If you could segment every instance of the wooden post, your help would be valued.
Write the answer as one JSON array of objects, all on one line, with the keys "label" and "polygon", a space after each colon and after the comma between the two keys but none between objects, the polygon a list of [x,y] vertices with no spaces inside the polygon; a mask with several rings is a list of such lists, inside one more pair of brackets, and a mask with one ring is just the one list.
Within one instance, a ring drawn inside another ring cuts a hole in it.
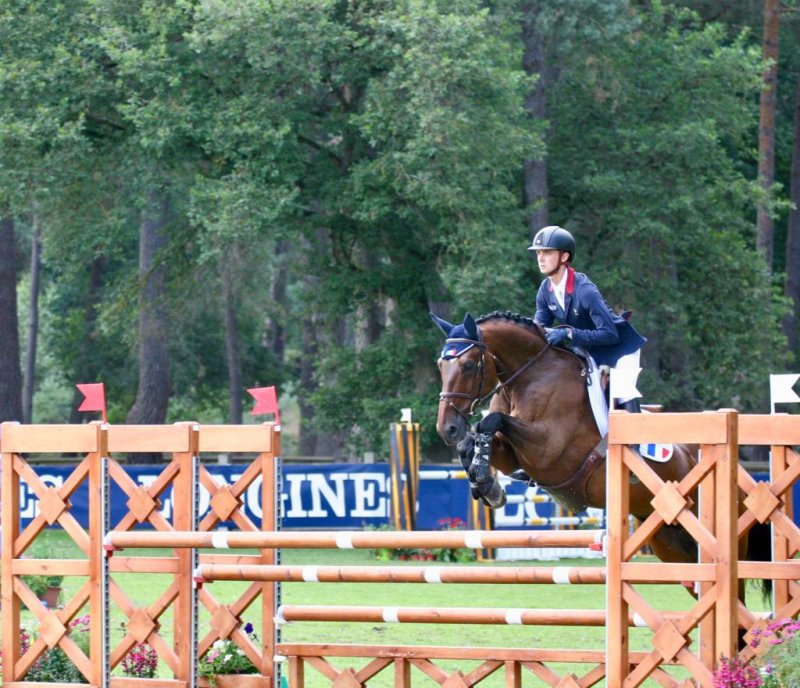
[{"label": "wooden post", "polygon": [[[276,463],[280,461],[280,429],[269,423],[264,429],[268,433],[268,445],[258,458],[261,463],[262,487],[262,521],[261,530],[265,532],[276,531],[278,527],[277,511],[279,507],[278,493],[279,489]],[[280,688],[274,659],[276,650],[277,630],[274,621],[278,605],[277,582],[263,582],[261,591],[262,619],[261,647],[262,663],[260,668],[262,675],[270,677],[273,688]],[[261,564],[273,565],[277,563],[276,549],[261,549]]]},{"label": "wooden post", "polygon": [[104,555],[102,544],[104,532],[103,475],[103,461],[108,454],[107,443],[107,423],[94,422],[97,434],[97,450],[90,454],[90,462],[88,474],[89,512],[89,538],[92,545],[88,553],[89,565],[89,583],[90,587],[89,606],[91,617],[94,622],[89,625],[90,639],[90,655],[92,671],[90,682],[100,687],[105,679],[104,672],[105,660],[101,661],[105,653],[104,636],[111,631],[105,627],[103,591],[103,561]]},{"label": "wooden post", "polygon": [[0,543],[2,554],[2,569],[0,573],[0,584],[2,588],[2,646],[4,654],[2,668],[2,683],[7,684],[16,680],[15,666],[20,656],[20,602],[14,593],[14,577],[12,573],[12,562],[14,558],[14,544],[19,528],[19,477],[13,467],[14,455],[11,451],[6,450],[2,443],[3,431],[17,422],[6,422],[0,425],[0,451],[2,474],[0,498],[2,502],[2,510],[0,514],[2,529],[2,539]]},{"label": "wooden post", "polygon": [[[723,447],[711,445],[702,445],[699,451],[699,459],[704,465],[712,464],[713,467],[699,483],[699,521],[712,534],[716,533],[717,517],[716,505],[718,481],[719,459]],[[708,667],[713,667],[717,659],[716,642],[717,608],[704,617],[698,625],[698,645],[699,655],[704,665]],[[703,564],[713,564],[715,559],[714,553],[708,552],[698,545],[698,561]],[[709,593],[716,583],[711,581],[700,581],[699,586],[699,593],[701,597]]]},{"label": "wooden post", "polygon": [[[770,455],[770,479],[772,483],[779,479],[786,471],[788,467],[786,446],[778,446],[772,445]],[[774,601],[773,610],[780,610],[786,608],[790,601],[789,582],[784,579],[775,579],[773,583],[773,597]],[[777,529],[773,528],[773,561],[786,561],[790,559],[790,548],[788,538]],[[783,511],[789,519],[793,521],[793,489],[788,489],[782,496],[784,505]]]},{"label": "wooden post", "polygon": [[608,688],[621,688],[628,673],[629,657],[628,606],[623,597],[622,565],[624,544],[627,536],[629,504],[629,471],[623,460],[623,445],[614,443],[614,418],[618,413],[612,412],[610,418],[609,443],[607,461],[606,493],[616,497],[608,500],[606,517],[608,533],[606,557],[607,567],[607,576],[606,605],[608,617],[606,638],[607,672],[606,680]]},{"label": "wooden post", "polygon": [[727,441],[717,462],[716,471],[716,526],[717,554],[716,563],[717,607],[715,637],[717,658],[721,653],[733,658],[738,651],[737,643],[738,629],[738,548],[737,526],[738,518],[738,486],[737,479],[739,450],[738,443],[738,412],[733,409],[724,409],[719,412],[726,415]]},{"label": "wooden post", "polygon": [[[176,576],[178,587],[178,595],[175,602],[173,622],[174,636],[173,647],[178,659],[178,670],[175,678],[184,681],[189,686],[193,675],[192,629],[194,624],[192,599],[193,595],[193,553],[191,549],[183,548],[173,550],[173,555],[178,559],[178,569]],[[185,427],[188,437],[185,451],[173,452],[173,458],[178,464],[178,471],[173,481],[173,526],[176,530],[195,529],[194,478],[194,461],[198,451],[198,435],[196,423],[178,423]]]}]

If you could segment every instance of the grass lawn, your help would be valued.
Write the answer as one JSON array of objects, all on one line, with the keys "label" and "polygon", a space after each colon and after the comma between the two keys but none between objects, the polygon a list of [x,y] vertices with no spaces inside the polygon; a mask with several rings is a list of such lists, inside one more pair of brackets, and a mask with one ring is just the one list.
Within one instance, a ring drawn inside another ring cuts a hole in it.
[{"label": "grass lawn", "polygon": [[[531,608],[566,609],[605,609],[605,585],[469,585],[284,583],[281,592],[283,604],[428,607]],[[282,626],[281,639],[285,642],[335,643],[402,645],[443,645],[457,647],[577,648],[599,650],[605,649],[605,632],[603,627],[452,625],[295,622]],[[368,566],[378,563],[369,550],[284,550],[282,563],[293,565],[337,565]],[[147,604],[155,600],[169,585],[172,576],[153,574],[112,574],[127,596],[136,604]],[[655,609],[680,611],[690,608],[694,601],[679,585],[639,586],[641,593]],[[69,539],[62,531],[47,531],[40,539],[51,556],[63,558],[81,555],[68,545]],[[217,582],[206,585],[216,600],[232,602],[247,587],[245,583]],[[650,650],[651,631],[642,629],[631,629],[631,650]],[[529,563],[535,566],[603,566],[603,559]],[[121,637],[124,614],[112,607],[112,646]],[[391,669],[387,669],[369,684],[381,687],[393,685]],[[161,618],[162,633],[171,641],[172,613],[170,609]],[[65,596],[71,597],[83,580],[69,577],[64,580]],[[306,680],[310,687],[326,685],[310,667],[306,669]],[[415,685],[436,685],[414,669],[411,676]],[[204,609],[199,616],[199,630],[201,637],[208,629],[208,614]],[[503,685],[501,672],[481,683],[489,687]],[[35,619],[25,610],[21,624],[31,630],[35,627]],[[748,592],[748,600],[755,608],[762,608],[756,590]],[[524,672],[526,686],[545,685],[528,672]],[[141,551],[141,555],[164,556],[164,550]],[[496,565],[519,566],[526,562],[504,562]],[[259,628],[258,618],[242,617]],[[169,676],[162,661],[160,675]],[[34,549],[29,556],[35,556],[43,550]],[[586,671],[580,667],[574,667],[579,675]],[[367,660],[358,660],[357,667],[365,665]],[[391,562],[412,565],[420,562]],[[563,676],[562,667],[555,669]]]}]

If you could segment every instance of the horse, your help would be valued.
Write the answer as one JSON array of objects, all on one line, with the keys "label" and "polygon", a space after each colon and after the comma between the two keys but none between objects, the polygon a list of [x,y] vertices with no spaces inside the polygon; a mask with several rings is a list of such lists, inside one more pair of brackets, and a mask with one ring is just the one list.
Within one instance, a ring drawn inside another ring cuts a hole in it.
[{"label": "horse", "polygon": [[[589,362],[570,350],[548,344],[543,327],[531,319],[507,312],[496,312],[474,320],[468,313],[461,324],[454,325],[430,314],[447,338],[438,365],[442,381],[436,430],[447,445],[457,445],[459,456],[469,476],[472,495],[496,509],[505,504],[505,494],[490,467],[512,477],[534,481],[563,505],[576,512],[589,507],[606,508],[605,446],[588,401],[587,382]],[[697,544],[680,525],[663,525],[649,541],[654,553],[661,561],[687,563],[697,562]],[[675,444],[669,462],[648,462],[663,481],[679,481],[697,464],[696,448]],[[639,482],[631,484],[630,512],[642,521],[653,511],[651,492]],[[490,412],[478,422],[472,434],[470,419],[487,400]],[[758,553],[754,558],[762,560],[770,558]]]}]

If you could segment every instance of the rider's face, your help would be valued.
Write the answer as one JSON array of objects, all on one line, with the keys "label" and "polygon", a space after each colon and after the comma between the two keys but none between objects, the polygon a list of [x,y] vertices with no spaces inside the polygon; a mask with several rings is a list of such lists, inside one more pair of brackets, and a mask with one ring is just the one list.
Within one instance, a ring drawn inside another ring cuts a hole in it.
[{"label": "rider's face", "polygon": [[556,249],[542,249],[536,251],[538,264],[541,274],[549,275],[557,271],[561,264],[561,259],[563,252]]}]

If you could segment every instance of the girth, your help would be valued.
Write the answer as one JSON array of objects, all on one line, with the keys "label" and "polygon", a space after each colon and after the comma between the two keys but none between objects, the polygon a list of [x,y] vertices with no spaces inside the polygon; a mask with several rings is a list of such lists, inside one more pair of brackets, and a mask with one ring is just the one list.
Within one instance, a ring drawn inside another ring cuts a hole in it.
[{"label": "girth", "polygon": [[599,444],[592,450],[577,470],[567,481],[554,485],[546,485],[538,483],[540,487],[550,493],[555,500],[567,509],[577,512],[585,510],[587,506],[587,484],[596,469],[604,462],[607,443],[605,437]]}]

